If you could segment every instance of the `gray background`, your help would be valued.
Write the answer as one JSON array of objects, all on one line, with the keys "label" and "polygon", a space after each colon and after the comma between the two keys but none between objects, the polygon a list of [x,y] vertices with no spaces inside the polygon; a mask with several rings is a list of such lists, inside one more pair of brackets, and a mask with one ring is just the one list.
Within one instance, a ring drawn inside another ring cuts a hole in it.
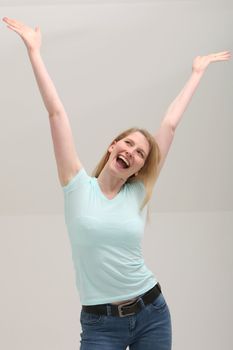
[{"label": "gray background", "polygon": [[[41,54],[69,117],[79,157],[90,175],[111,140],[121,131],[132,126],[145,127],[152,133],[157,130],[169,105],[178,94],[190,76],[193,59],[199,55],[229,50],[233,53],[233,4],[229,1],[99,1],[0,1],[0,15],[15,18],[33,27],[39,24],[42,34]],[[211,63],[177,128],[173,143],[154,189],[151,205],[151,220],[146,229],[143,247],[145,262],[160,282],[171,312],[173,328],[173,350],[220,349],[231,350],[233,346],[232,324],[233,266],[232,248],[233,244],[233,173],[232,60],[225,62]],[[9,30],[1,19],[0,30],[1,52],[1,116],[0,139],[1,180],[0,193],[0,266],[1,285],[0,290],[0,349],[65,350],[79,348],[80,330],[79,316],[81,308],[76,288],[70,247],[63,214],[63,195],[58,178],[47,112],[40,95],[23,41],[15,32]]]}]

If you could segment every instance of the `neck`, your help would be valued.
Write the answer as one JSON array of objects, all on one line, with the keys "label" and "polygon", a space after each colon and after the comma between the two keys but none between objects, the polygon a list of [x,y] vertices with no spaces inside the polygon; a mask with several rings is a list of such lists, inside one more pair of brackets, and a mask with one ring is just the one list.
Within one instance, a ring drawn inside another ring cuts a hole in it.
[{"label": "neck", "polygon": [[116,194],[119,192],[120,192],[122,186],[123,186],[127,179],[123,179],[122,177],[118,177],[110,172],[110,171],[104,168],[103,169],[97,179],[98,182],[103,192],[107,194],[112,195]]}]

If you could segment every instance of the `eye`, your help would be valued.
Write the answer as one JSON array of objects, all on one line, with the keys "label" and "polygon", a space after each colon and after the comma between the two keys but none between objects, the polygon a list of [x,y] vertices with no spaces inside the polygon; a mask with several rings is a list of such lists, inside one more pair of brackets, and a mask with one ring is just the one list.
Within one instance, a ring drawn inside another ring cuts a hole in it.
[{"label": "eye", "polygon": [[131,143],[130,142],[126,140],[125,142],[127,143]]},{"label": "eye", "polygon": [[144,159],[144,154],[140,151],[139,152]]}]

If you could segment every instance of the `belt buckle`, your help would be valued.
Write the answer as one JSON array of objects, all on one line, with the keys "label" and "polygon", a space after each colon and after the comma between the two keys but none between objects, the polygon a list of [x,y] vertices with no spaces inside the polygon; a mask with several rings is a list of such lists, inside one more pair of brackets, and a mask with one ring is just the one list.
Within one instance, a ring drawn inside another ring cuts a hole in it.
[{"label": "belt buckle", "polygon": [[130,301],[126,303],[118,305],[118,309],[120,317],[124,317],[126,316],[133,315],[136,313],[134,312],[126,314],[123,314],[122,311],[122,307],[126,306],[130,304],[132,304],[132,306],[137,303],[138,303],[139,299],[138,299],[136,300],[135,301],[135,302]]}]

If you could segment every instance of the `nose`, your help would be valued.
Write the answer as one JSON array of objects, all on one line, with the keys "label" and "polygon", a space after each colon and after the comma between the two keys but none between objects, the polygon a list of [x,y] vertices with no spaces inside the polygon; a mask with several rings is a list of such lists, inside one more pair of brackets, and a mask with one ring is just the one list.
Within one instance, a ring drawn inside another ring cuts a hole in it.
[{"label": "nose", "polygon": [[132,157],[132,152],[126,151],[126,154],[131,157]]}]

